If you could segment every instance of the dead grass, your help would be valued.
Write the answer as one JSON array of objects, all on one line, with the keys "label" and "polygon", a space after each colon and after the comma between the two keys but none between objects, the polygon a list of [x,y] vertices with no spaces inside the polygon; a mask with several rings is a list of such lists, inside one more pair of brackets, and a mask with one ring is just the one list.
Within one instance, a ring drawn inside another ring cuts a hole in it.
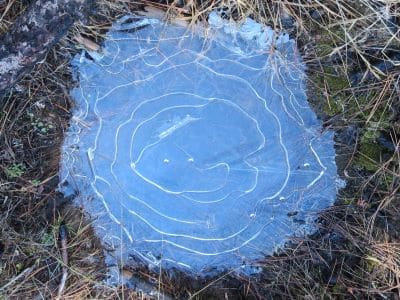
[{"label": "dead grass", "polygon": [[[249,16],[278,29],[288,30],[298,41],[309,70],[310,101],[320,113],[326,127],[336,131],[338,163],[342,177],[348,181],[348,187],[340,193],[337,205],[321,213],[318,232],[312,236],[294,241],[285,251],[262,262],[264,271],[258,280],[235,278],[229,274],[219,280],[209,279],[198,284],[165,274],[140,273],[141,278],[150,278],[159,285],[161,291],[185,297],[207,298],[236,293],[248,298],[299,298],[316,299],[325,298],[400,299],[400,154],[400,99],[399,82],[400,43],[399,39],[400,5],[395,1],[347,0],[307,1],[298,0],[274,1],[249,0],[215,1],[189,0],[180,5],[178,0],[169,5],[152,3],[157,7],[167,9],[173,16],[193,22],[204,19],[214,7],[225,7],[225,11],[236,19]],[[78,43],[75,38],[79,35],[99,45],[114,18],[150,3],[144,2],[98,0],[97,11],[88,24],[76,24],[69,33],[47,56],[46,60],[40,64],[8,94],[0,112],[0,298],[22,299],[30,297],[56,298],[63,264],[58,235],[59,226],[63,221],[69,229],[68,248],[69,261],[68,270],[69,275],[64,293],[65,299],[100,298],[136,298],[136,293],[122,286],[111,287],[104,284],[105,264],[100,245],[83,213],[77,208],[70,207],[57,191],[60,148],[69,119],[72,103],[68,96],[68,90],[72,85],[67,62],[85,43]],[[21,0],[0,1],[0,33],[4,33],[27,4]],[[130,270],[133,276],[144,271]]]}]

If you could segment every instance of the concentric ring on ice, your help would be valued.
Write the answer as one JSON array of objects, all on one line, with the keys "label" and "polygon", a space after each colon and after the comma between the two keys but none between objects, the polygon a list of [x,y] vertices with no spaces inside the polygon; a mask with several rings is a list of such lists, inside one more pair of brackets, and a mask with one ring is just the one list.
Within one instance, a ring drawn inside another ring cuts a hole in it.
[{"label": "concentric ring on ice", "polygon": [[194,271],[235,268],[262,258],[284,244],[290,236],[311,231],[315,213],[333,203],[336,193],[336,164],[331,132],[320,134],[320,123],[308,105],[303,84],[304,77],[302,61],[292,40],[250,20],[239,26],[222,19],[212,12],[209,20],[210,26],[192,33],[186,28],[136,16],[127,16],[119,20],[108,34],[101,56],[92,54],[92,60],[84,53],[72,63],[78,70],[80,86],[72,92],[77,107],[63,150],[62,179],[80,193],[79,199],[89,213],[98,218],[97,229],[104,241],[123,248],[123,256],[135,255],[153,264],[162,263],[166,266],[184,266]]}]

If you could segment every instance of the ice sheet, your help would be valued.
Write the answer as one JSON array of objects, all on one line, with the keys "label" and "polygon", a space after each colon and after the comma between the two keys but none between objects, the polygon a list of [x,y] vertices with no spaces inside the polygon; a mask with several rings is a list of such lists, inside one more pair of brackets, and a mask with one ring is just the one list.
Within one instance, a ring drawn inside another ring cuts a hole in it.
[{"label": "ice sheet", "polygon": [[316,213],[333,204],[337,190],[337,173],[332,132],[321,133],[321,124],[307,102],[304,83],[304,66],[294,41],[284,34],[276,34],[273,30],[250,19],[239,25],[221,18],[215,13],[211,13],[208,27],[199,27],[193,31],[184,27],[138,16],[126,16],[117,21],[108,34],[101,54],[83,52],[72,61],[79,86],[71,92],[77,106],[64,145],[60,189],[65,193],[78,193],[77,201],[96,219],[94,224],[103,242],[116,248],[123,259],[133,256],[153,265],[168,268],[177,267],[198,274],[204,274],[251,265],[284,244],[292,236],[312,232]]}]

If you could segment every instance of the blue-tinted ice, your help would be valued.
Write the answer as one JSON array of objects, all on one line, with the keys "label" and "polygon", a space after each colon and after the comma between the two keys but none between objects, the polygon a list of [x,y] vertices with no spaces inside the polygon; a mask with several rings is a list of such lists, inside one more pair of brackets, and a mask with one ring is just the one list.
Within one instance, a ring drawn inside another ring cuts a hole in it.
[{"label": "blue-tinted ice", "polygon": [[63,149],[62,181],[69,182],[60,188],[66,193],[79,191],[78,200],[96,220],[96,229],[104,242],[122,250],[122,257],[134,256],[152,264],[186,269],[196,273],[235,268],[251,264],[276,250],[292,236],[310,232],[317,212],[331,205],[335,199],[337,174],[332,133],[321,133],[321,124],[309,106],[305,95],[303,63],[293,40],[283,34],[277,35],[269,28],[260,25],[250,19],[240,25],[224,20],[211,13],[208,27],[198,26],[194,32],[182,26],[164,23],[160,20],[128,15],[116,22],[107,36],[102,53],[84,53],[73,60],[80,86],[72,91],[76,107]]}]

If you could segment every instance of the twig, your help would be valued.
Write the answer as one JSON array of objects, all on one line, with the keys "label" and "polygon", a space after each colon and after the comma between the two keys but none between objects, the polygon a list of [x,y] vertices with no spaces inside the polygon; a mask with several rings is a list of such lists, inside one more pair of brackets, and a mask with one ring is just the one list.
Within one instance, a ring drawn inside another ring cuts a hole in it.
[{"label": "twig", "polygon": [[59,228],[59,234],[61,243],[62,261],[63,259],[62,276],[61,281],[59,286],[58,291],[57,299],[60,299],[63,293],[68,275],[68,262],[67,243],[68,233],[67,228],[65,224],[61,224]]},{"label": "twig", "polygon": [[235,272],[238,268],[234,269],[232,269],[232,270],[226,273],[212,281],[208,284],[196,292],[194,294],[190,295],[189,300],[193,299],[204,291],[211,286],[221,280],[225,277],[226,277]]},{"label": "twig", "polygon": [[13,284],[18,281],[22,278],[24,278],[30,274],[34,270],[35,266],[35,265],[32,266],[24,270],[19,274],[12,279],[6,284],[4,286],[0,287],[0,291],[2,291],[6,289]]}]

